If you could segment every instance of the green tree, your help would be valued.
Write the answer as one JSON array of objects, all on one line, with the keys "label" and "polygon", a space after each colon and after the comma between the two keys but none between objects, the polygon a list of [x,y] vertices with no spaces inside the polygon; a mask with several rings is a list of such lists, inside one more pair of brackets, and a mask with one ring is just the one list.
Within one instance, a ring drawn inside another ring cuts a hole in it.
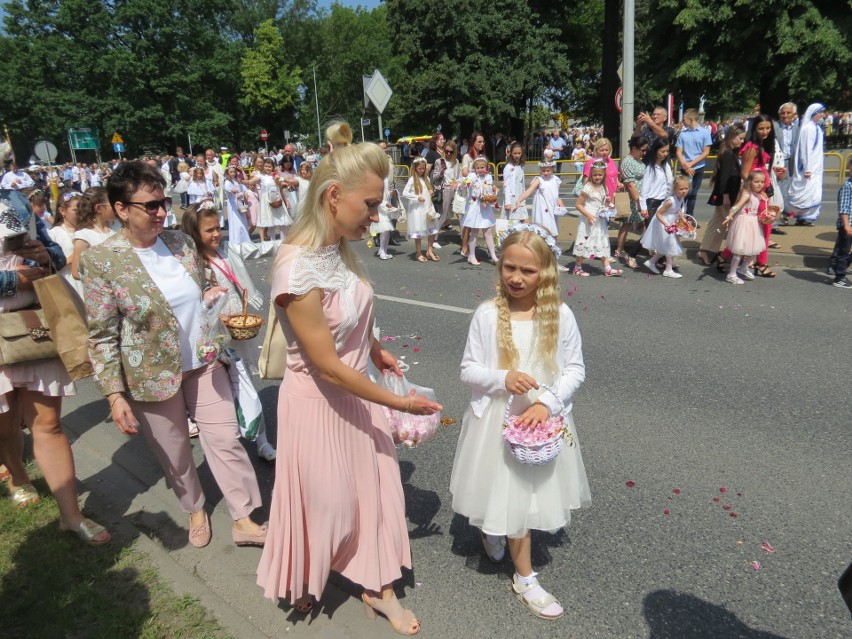
[{"label": "green tree", "polygon": [[[443,3],[426,3],[415,0],[388,0],[387,5],[395,51],[405,56],[408,78],[400,89],[407,108],[403,121],[405,125],[422,129],[425,123],[447,125],[456,132],[467,133],[473,128],[507,128],[520,122],[535,101],[564,99],[571,89],[570,68],[560,23],[551,19],[556,14],[551,11],[545,17],[535,11],[528,0],[449,0]],[[541,8],[545,3],[536,3],[535,8]]]},{"label": "green tree", "polygon": [[[404,108],[398,88],[404,83],[404,71],[401,57],[393,53],[388,35],[387,10],[383,4],[369,11],[359,7],[352,9],[335,3],[329,12],[320,15],[316,22],[316,29],[311,41],[311,54],[304,76],[304,100],[300,115],[301,131],[316,134],[315,98],[313,80],[314,66],[316,71],[317,89],[321,124],[336,118],[346,119],[358,132],[358,121],[366,114],[375,120],[376,111],[371,107],[365,110],[363,99],[363,75],[371,75],[376,68],[380,70],[395,93],[383,116],[384,123],[394,129],[397,121],[396,115]],[[365,131],[365,138],[376,139],[380,133],[375,129]]]},{"label": "green tree", "polygon": [[636,41],[644,39],[647,47],[636,75],[644,74],[654,86],[675,89],[687,103],[696,105],[701,95],[706,95],[708,111],[716,113],[747,108],[753,100],[759,101],[764,112],[774,113],[782,102],[791,99],[802,104],[814,101],[838,102],[848,89],[849,69],[852,58],[852,3],[848,0],[766,0],[758,3],[742,0],[650,0],[645,7]]},{"label": "green tree", "polygon": [[4,90],[0,99],[0,108],[16,142],[29,143],[37,139],[50,139],[67,150],[67,128],[90,124],[100,128],[104,136],[120,130],[131,154],[144,147],[163,150],[185,140],[186,132],[202,145],[235,138],[239,127],[240,109],[234,97],[239,89],[239,61],[242,44],[219,35],[227,30],[231,13],[226,0],[187,0],[176,5],[168,0],[126,0],[120,3],[92,3],[85,0],[15,0],[6,4],[5,35],[0,41],[0,49],[6,62],[0,69]]},{"label": "green tree", "polygon": [[251,120],[263,125],[270,126],[279,120],[283,112],[291,110],[299,99],[298,88],[301,82],[301,69],[297,67],[288,67],[284,61],[284,39],[272,18],[264,21],[256,28],[254,44],[244,54],[241,67],[242,93],[239,102],[246,108]]}]

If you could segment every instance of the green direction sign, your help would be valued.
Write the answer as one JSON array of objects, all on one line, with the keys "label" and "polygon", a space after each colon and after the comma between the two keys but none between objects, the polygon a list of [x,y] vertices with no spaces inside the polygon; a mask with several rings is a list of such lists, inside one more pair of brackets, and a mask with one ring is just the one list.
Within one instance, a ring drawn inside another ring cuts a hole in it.
[{"label": "green direction sign", "polygon": [[72,128],[68,130],[70,146],[73,150],[98,150],[100,147],[98,130],[94,127],[81,127],[77,128]]}]

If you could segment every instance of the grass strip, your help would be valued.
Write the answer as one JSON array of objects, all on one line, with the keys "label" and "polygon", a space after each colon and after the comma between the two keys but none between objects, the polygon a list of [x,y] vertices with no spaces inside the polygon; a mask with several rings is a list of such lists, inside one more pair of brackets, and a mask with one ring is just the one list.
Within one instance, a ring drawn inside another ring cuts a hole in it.
[{"label": "grass strip", "polygon": [[177,595],[162,581],[146,555],[132,547],[132,542],[114,537],[109,544],[99,547],[89,547],[71,533],[58,531],[58,506],[33,466],[30,471],[42,499],[38,505],[19,509],[6,498],[5,483],[0,491],[0,636],[24,639],[107,639],[127,638],[160,639],[183,638],[226,639],[230,637],[196,599],[187,595]]}]

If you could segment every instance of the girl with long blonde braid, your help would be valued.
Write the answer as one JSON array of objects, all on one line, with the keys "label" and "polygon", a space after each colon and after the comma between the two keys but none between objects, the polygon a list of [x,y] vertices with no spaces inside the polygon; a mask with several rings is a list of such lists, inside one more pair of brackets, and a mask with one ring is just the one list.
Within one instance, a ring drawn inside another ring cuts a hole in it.
[{"label": "girl with long blonde braid", "polygon": [[507,543],[515,570],[512,585],[513,594],[538,618],[553,620],[563,615],[561,602],[539,585],[531,560],[531,529],[556,532],[570,523],[570,511],[590,504],[590,491],[578,445],[566,446],[552,461],[539,465],[522,464],[510,454],[502,438],[502,427],[509,405],[509,414],[517,417],[516,423],[527,429],[543,428],[549,417],[561,415],[576,443],[576,434],[571,416],[572,399],[585,377],[579,330],[571,310],[560,302],[557,262],[560,252],[553,237],[538,225],[522,224],[512,227],[502,239],[495,298],[482,304],[474,314],[461,366],[461,380],[472,388],[471,404],[464,417],[450,485],[453,496],[453,510],[468,517],[471,524],[479,529],[486,554],[495,563],[503,560]]}]

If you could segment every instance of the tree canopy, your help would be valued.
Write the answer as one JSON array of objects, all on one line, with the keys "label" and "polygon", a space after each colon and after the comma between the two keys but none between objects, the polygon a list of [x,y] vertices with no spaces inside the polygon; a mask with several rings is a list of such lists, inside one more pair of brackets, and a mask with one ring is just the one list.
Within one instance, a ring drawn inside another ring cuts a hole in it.
[{"label": "tree canopy", "polygon": [[[543,113],[561,113],[598,123],[612,98],[612,52],[621,58],[619,0],[560,3],[542,0],[446,0],[440,4],[412,0],[387,0],[372,10],[334,5],[328,10],[318,8],[316,0],[111,0],[8,0],[0,44],[4,65],[0,66],[0,114],[21,154],[38,139],[48,139],[67,151],[67,128],[88,125],[98,126],[104,139],[116,130],[126,139],[131,154],[147,149],[170,150],[177,144],[203,146],[225,143],[236,149],[259,145],[258,130],[269,129],[271,144],[282,144],[284,129],[316,145],[316,103],[322,124],[339,116],[356,126],[363,115],[375,119],[375,109],[364,107],[362,77],[379,68],[395,92],[382,118],[395,134],[428,133],[439,125],[449,134],[468,134],[474,127],[520,134],[541,123]],[[803,103],[819,100],[846,111],[852,98],[848,86],[852,49],[852,0],[637,0],[636,106],[649,107],[671,91],[690,106],[705,96],[709,116],[748,111],[759,101],[768,113],[788,98]],[[380,133],[371,123],[364,136],[374,140]]]}]

